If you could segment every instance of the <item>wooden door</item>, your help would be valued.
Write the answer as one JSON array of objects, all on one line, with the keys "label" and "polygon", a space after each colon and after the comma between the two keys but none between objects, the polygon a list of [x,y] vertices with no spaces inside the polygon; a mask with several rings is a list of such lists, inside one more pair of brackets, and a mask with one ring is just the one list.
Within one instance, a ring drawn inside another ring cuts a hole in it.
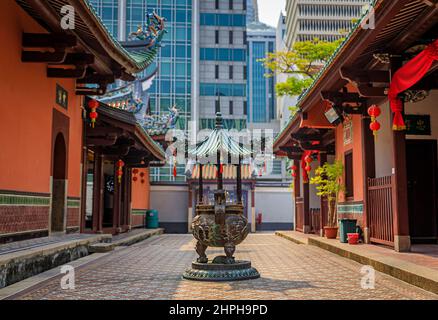
[{"label": "wooden door", "polygon": [[437,143],[436,140],[406,140],[406,147],[407,166],[408,186],[408,197],[409,215],[410,233],[413,243],[436,242],[438,230],[437,205],[436,200]]}]

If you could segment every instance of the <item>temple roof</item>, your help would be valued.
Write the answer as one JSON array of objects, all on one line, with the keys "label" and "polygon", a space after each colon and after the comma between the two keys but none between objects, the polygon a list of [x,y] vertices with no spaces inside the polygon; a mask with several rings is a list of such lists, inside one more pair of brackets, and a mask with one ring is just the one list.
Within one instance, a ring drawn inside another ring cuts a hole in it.
[{"label": "temple roof", "polygon": [[[160,42],[165,32],[163,19],[155,15],[152,17],[157,20],[150,20],[155,33],[141,41],[133,41],[132,45],[124,45],[115,39],[103,23],[101,19],[88,0],[50,0],[40,1],[26,0],[16,0],[19,5],[42,26],[50,33],[62,33],[76,36],[78,40],[77,50],[89,52],[95,56],[95,61],[88,67],[100,75],[112,76],[116,79],[129,80],[135,79],[135,75],[142,71],[150,65],[156,57],[160,46]],[[67,30],[62,29],[59,22],[62,18],[61,9],[65,6],[72,6],[75,11],[75,28]]]},{"label": "temple roof", "polygon": [[189,149],[189,156],[193,158],[206,158],[210,156],[215,156],[219,152],[223,155],[228,155],[236,157],[248,158],[252,156],[252,151],[241,144],[235,141],[230,135],[228,131],[223,128],[223,121],[221,113],[218,112],[216,119],[216,127],[205,140],[199,143],[195,146]]}]

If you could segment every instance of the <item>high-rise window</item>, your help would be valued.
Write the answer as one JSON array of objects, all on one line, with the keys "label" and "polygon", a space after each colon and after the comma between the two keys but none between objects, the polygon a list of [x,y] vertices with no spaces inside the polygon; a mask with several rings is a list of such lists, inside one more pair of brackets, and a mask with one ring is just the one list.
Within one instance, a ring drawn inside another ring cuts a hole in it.
[{"label": "high-rise window", "polygon": [[215,8],[217,11],[220,7],[219,6],[219,2],[221,1],[217,0],[215,2]]},{"label": "high-rise window", "polygon": [[233,76],[234,70],[233,65],[230,65],[229,68],[229,79],[233,79],[234,75]]},{"label": "high-rise window", "polygon": [[233,31],[229,31],[229,44],[233,44],[234,40],[234,36]]},{"label": "high-rise window", "polygon": [[244,101],[243,111],[244,115],[247,115],[248,114],[247,101]]},{"label": "high-rise window", "polygon": [[243,41],[246,46],[247,43],[247,32],[245,31],[243,31]]},{"label": "high-rise window", "polygon": [[243,66],[243,74],[244,80],[247,80],[247,66],[245,66],[247,65]]},{"label": "high-rise window", "polygon": [[232,100],[230,100],[229,103],[229,114],[232,115],[234,114],[234,104]]},{"label": "high-rise window", "polygon": [[229,0],[229,10],[233,10],[233,0]]},{"label": "high-rise window", "polygon": [[219,39],[220,33],[219,35],[219,30],[215,30],[215,44],[219,44]]},{"label": "high-rise window", "polygon": [[219,79],[219,65],[215,65],[215,79]]}]

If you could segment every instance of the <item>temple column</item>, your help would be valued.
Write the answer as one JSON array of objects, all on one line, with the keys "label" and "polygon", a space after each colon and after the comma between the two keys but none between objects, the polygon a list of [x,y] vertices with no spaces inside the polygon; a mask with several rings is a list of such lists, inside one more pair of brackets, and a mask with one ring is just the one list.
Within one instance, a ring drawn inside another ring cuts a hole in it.
[{"label": "temple column", "polygon": [[251,228],[251,232],[255,233],[256,231],[256,220],[255,201],[255,186],[253,183],[251,186],[251,221],[252,219]]},{"label": "temple column", "polygon": [[375,161],[375,140],[372,132],[370,129],[371,119],[367,113],[367,104],[362,117],[362,142],[363,146],[362,151],[362,156],[364,176],[363,175],[364,204],[363,219],[364,243],[370,243],[370,233],[368,220],[368,178],[375,178],[376,174]]},{"label": "temple column", "polygon": [[[408,252],[411,248],[411,243],[409,227],[408,196],[406,154],[406,136],[405,131],[393,131],[393,143],[392,147],[393,151],[393,185],[392,190],[393,210],[394,242],[395,250],[399,252]],[[398,58],[391,61],[391,77],[395,72],[402,64],[401,59]],[[404,115],[404,102],[402,114]]]},{"label": "temple column", "polygon": [[[320,198],[320,236],[322,237],[325,235],[324,228],[326,226],[328,218],[327,215],[327,198],[322,196]],[[327,162],[327,153],[321,153],[320,156],[320,164],[319,164],[322,168]]]},{"label": "temple column", "polygon": [[191,233],[192,231],[192,227],[191,227],[193,219],[193,204],[192,206],[193,198],[193,192],[192,187],[193,187],[190,183],[188,186],[188,225],[187,230],[188,228],[188,233]]},{"label": "temple column", "polygon": [[301,192],[300,167],[300,161],[298,160],[294,160],[294,164],[297,168],[296,172],[296,176],[293,180],[294,186],[294,229],[296,232],[297,228],[298,214],[297,200],[300,196]]},{"label": "temple column", "polygon": [[103,233],[102,229],[103,221],[103,200],[104,184],[103,161],[103,156],[96,150],[94,158],[94,177],[93,182],[94,180],[93,189],[93,231],[96,233]]},{"label": "temple column", "polygon": [[310,186],[308,181],[303,183],[303,195],[304,207],[303,228],[303,233],[308,234],[311,232],[310,219]]},{"label": "temple column", "polygon": [[[123,178],[121,183],[119,183],[117,176],[117,169],[115,165],[114,170],[114,183],[113,214],[113,229],[114,227],[116,233],[120,233],[121,231],[120,223],[121,211],[121,191],[123,180]],[[125,169],[122,170],[126,171]],[[124,175],[126,174],[125,172]]]}]

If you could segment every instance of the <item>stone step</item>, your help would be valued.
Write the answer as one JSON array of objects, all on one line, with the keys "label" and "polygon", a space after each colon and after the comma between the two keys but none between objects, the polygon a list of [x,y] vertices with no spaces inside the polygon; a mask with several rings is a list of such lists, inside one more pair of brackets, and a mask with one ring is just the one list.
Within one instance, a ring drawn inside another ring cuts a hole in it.
[{"label": "stone step", "polygon": [[112,243],[97,243],[89,245],[89,253],[104,253],[108,252],[113,251],[116,245]]}]

